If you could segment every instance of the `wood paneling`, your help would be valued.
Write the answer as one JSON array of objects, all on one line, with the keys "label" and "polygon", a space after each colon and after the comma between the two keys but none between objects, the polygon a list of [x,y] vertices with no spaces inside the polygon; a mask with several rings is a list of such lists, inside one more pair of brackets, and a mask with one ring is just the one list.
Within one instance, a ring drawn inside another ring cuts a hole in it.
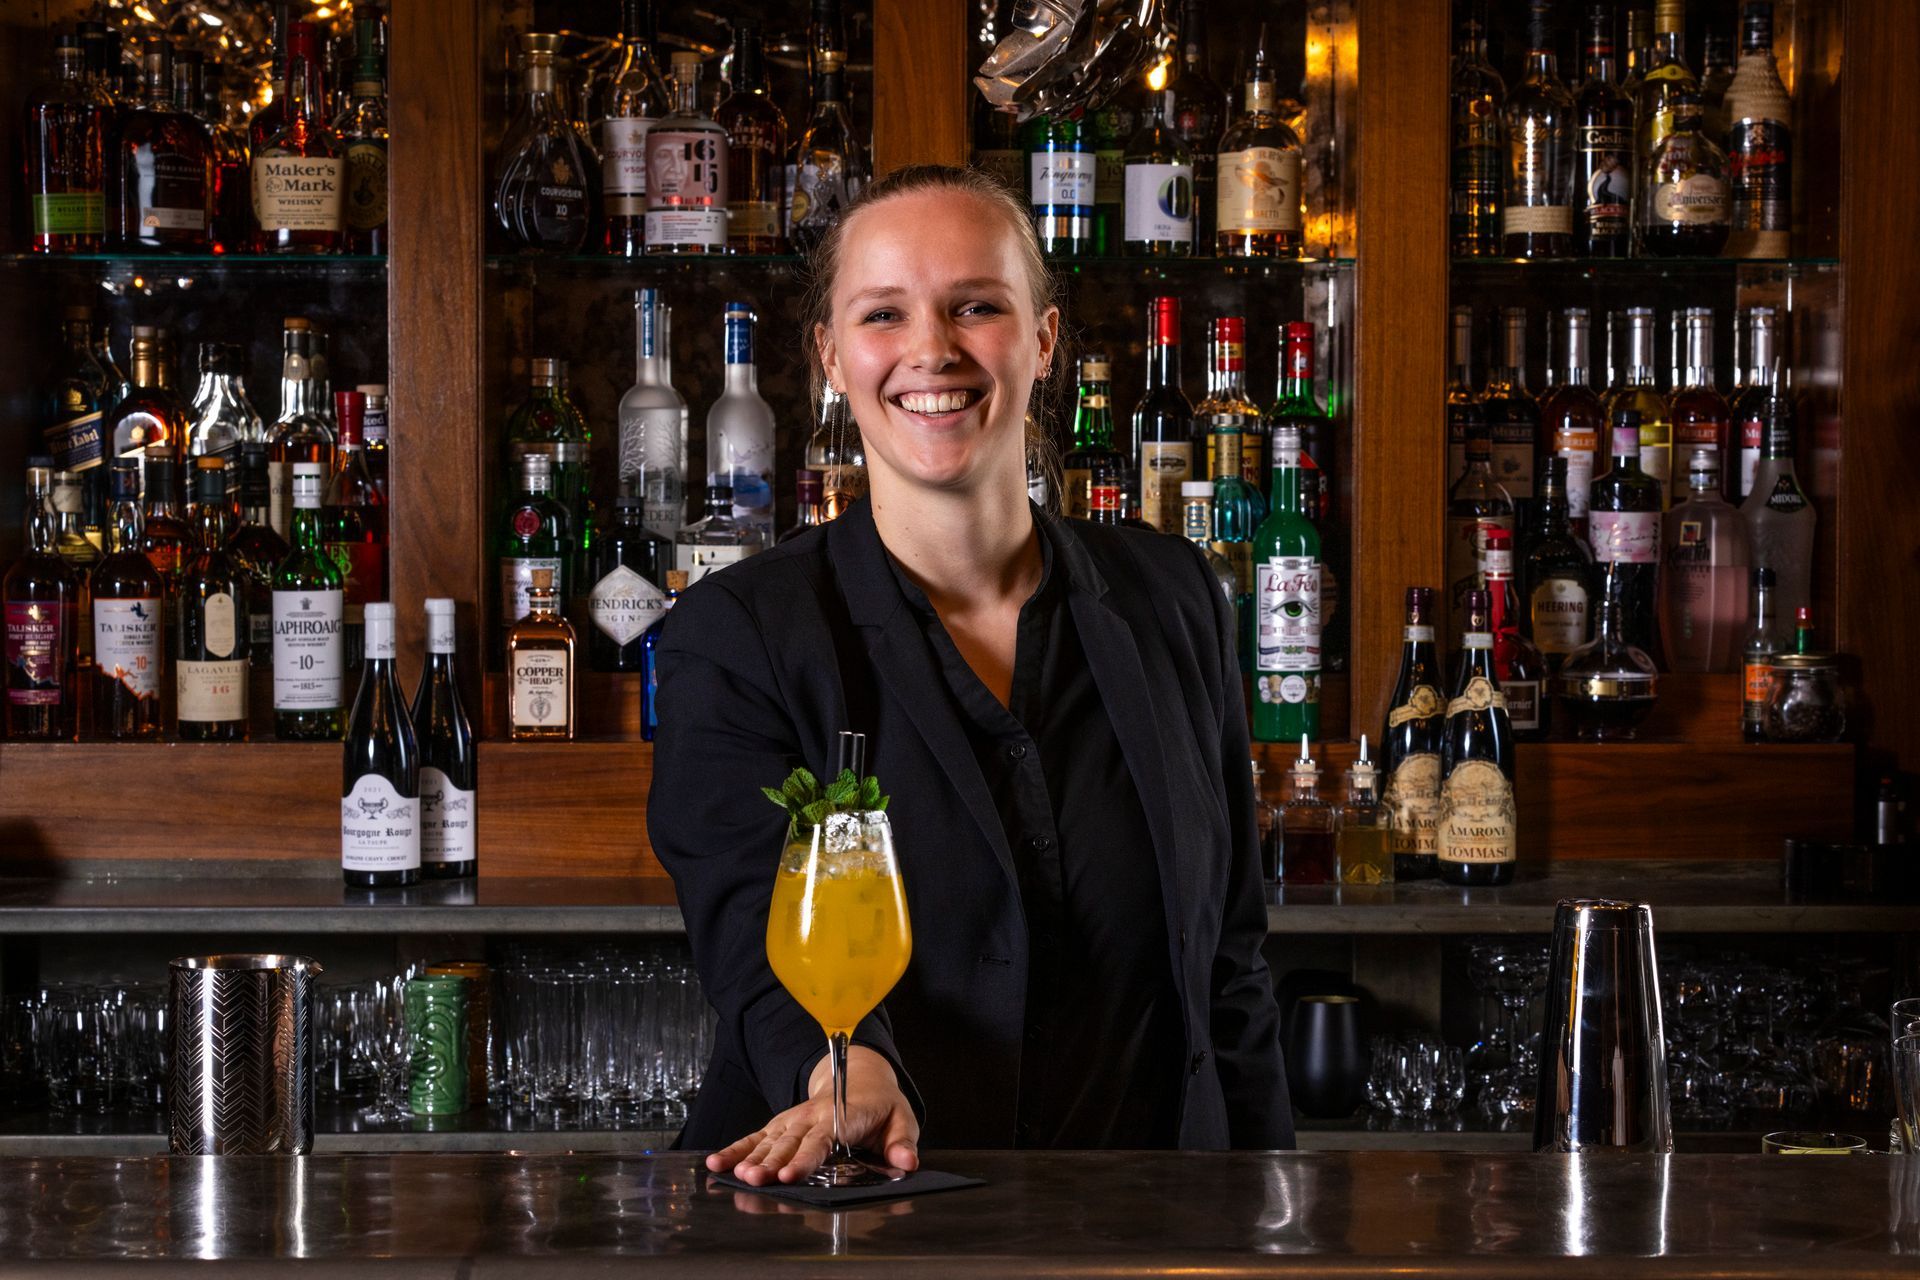
[{"label": "wood paneling", "polygon": [[1914,499],[1914,479],[1920,472],[1920,266],[1912,211],[1920,202],[1920,91],[1920,13],[1910,0],[1849,0],[1844,9],[1842,251],[1846,264],[1843,396],[1837,538],[1839,647],[1859,661],[1865,688],[1855,711],[1871,769],[1920,770],[1920,681],[1913,672],[1914,589],[1920,582],[1920,503]]},{"label": "wood paneling", "polygon": [[874,0],[874,170],[877,175],[911,162],[967,163],[969,155],[969,109],[974,92],[968,58],[973,46],[968,38],[968,0]]},{"label": "wood paneling", "polygon": [[1448,150],[1448,5],[1446,0],[1358,0],[1359,57],[1356,353],[1354,559],[1352,593],[1352,723],[1360,728],[1381,724],[1397,663],[1406,586],[1442,584],[1445,456],[1444,394],[1448,275],[1445,233]]}]

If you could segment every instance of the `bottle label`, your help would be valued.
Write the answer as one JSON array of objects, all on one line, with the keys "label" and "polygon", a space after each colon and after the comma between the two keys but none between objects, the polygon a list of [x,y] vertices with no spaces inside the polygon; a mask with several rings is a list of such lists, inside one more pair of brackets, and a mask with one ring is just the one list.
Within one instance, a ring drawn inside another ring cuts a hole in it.
[{"label": "bottle label", "polygon": [[1631,125],[1581,125],[1577,132],[1578,171],[1585,176],[1583,197],[1590,235],[1597,237],[1620,235],[1627,231],[1630,211],[1632,139]]},{"label": "bottle label", "polygon": [[1124,150],[1101,150],[1095,152],[1095,204],[1106,206],[1121,204],[1132,199],[1127,191],[1127,169]]},{"label": "bottle label", "polygon": [[1586,520],[1588,516],[1597,441],[1592,433],[1564,433],[1562,446],[1556,450],[1557,455],[1567,460],[1566,495],[1569,519],[1576,522]]},{"label": "bottle label", "polygon": [[1092,153],[1079,151],[1043,151],[1031,152],[1029,160],[1030,196],[1032,206],[1066,206],[1072,208],[1088,208],[1094,203],[1096,180],[1096,158]]},{"label": "bottle label", "polygon": [[404,796],[389,779],[375,772],[361,775],[341,800],[341,845],[343,870],[357,872],[381,872],[418,870],[422,847],[419,797]]},{"label": "bottle label", "polygon": [[649,210],[645,215],[644,234],[647,245],[702,245],[714,249],[725,248],[729,216],[724,208],[719,209]]},{"label": "bottle label", "polygon": [[237,610],[233,595],[223,592],[217,592],[206,597],[202,606],[202,630],[204,649],[212,658],[223,659],[233,654],[237,646]]},{"label": "bottle label", "polygon": [[1505,235],[1531,234],[1536,235],[1569,234],[1572,228],[1571,209],[1564,205],[1526,205],[1510,204],[1502,212],[1502,230]]},{"label": "bottle label", "polygon": [[738,200],[732,203],[729,214],[729,232],[735,238],[750,236],[775,239],[781,235],[782,208],[773,201]]},{"label": "bottle label", "polygon": [[73,237],[99,235],[104,232],[104,196],[97,192],[35,194],[31,200],[32,234],[37,237]]},{"label": "bottle label", "polygon": [[1540,708],[1541,682],[1537,679],[1510,678],[1501,685],[1500,695],[1505,701],[1511,727],[1516,731],[1530,731],[1538,729],[1540,724]]},{"label": "bottle label", "polygon": [[722,244],[725,238],[725,211],[729,200],[724,134],[717,130],[682,130],[653,127],[646,137],[647,160],[646,189],[649,214],[670,210],[710,210],[720,218]]},{"label": "bottle label", "polygon": [[[1447,704],[1446,714],[1449,719],[1458,715],[1491,709],[1506,709],[1506,701],[1499,687],[1487,676],[1477,675],[1469,680],[1465,688]],[[1490,647],[1484,643],[1477,646],[1472,643],[1476,635],[1469,633],[1466,647]]]},{"label": "bottle label", "polygon": [[62,700],[65,671],[64,661],[70,638],[65,631],[66,613],[58,602],[11,602],[5,605],[6,657],[13,674],[8,691],[9,702],[16,706],[58,706]]},{"label": "bottle label", "polygon": [[1658,562],[1660,517],[1658,512],[1614,512],[1592,511],[1589,516],[1589,537],[1596,560],[1606,563],[1652,564]]},{"label": "bottle label", "polygon": [[538,569],[551,571],[558,608],[558,597],[563,588],[562,559],[558,557],[524,557],[520,558],[506,558],[501,561],[501,599],[503,606],[502,623],[509,626],[523,618],[530,612],[533,575]]},{"label": "bottle label", "polygon": [[246,716],[247,665],[244,660],[210,661],[182,660],[176,664],[176,691],[179,720],[197,722],[227,722],[243,720]]},{"label": "bottle label", "polygon": [[1215,199],[1218,233],[1236,235],[1297,231],[1301,228],[1300,199],[1300,153],[1271,147],[1254,147],[1239,151],[1220,153],[1217,158],[1217,184]]},{"label": "bottle label", "polygon": [[1026,156],[1022,151],[1009,149],[994,149],[974,152],[973,165],[995,176],[1010,190],[1017,193],[1024,187],[1026,179]]},{"label": "bottle label", "polygon": [[[1387,723],[1390,730],[1416,720],[1428,720],[1440,715],[1444,709],[1440,692],[1431,685],[1422,684],[1417,686],[1410,692],[1407,701],[1390,710]],[[1419,628],[1428,634],[1423,639],[1432,640],[1432,628]]]},{"label": "bottle label", "polygon": [[326,553],[342,574],[346,601],[356,606],[387,599],[383,546],[378,542],[353,541],[326,543]]},{"label": "bottle label", "polygon": [[[378,140],[357,140],[347,147],[345,157],[345,190],[342,199],[343,218],[349,231],[366,232],[386,226],[388,221],[388,151],[385,142]],[[370,431],[366,438],[373,439]]]},{"label": "bottle label", "polygon": [[456,651],[456,616],[451,612],[428,612],[427,617],[427,652],[437,654],[450,654]]},{"label": "bottle label", "polygon": [[1656,223],[1692,226],[1722,225],[1728,220],[1728,195],[1726,185],[1710,174],[1697,173],[1672,182],[1656,184],[1652,200],[1653,218]]},{"label": "bottle label", "polygon": [[335,710],[344,706],[344,591],[336,590],[274,590],[272,597],[272,628],[274,688],[274,706],[277,711]]},{"label": "bottle label", "polygon": [[1730,127],[1728,139],[1729,178],[1733,192],[1732,211],[1735,230],[1788,232],[1791,228],[1791,130],[1784,120],[1748,118],[1736,121]]},{"label": "bottle label", "polygon": [[1790,472],[1779,475],[1765,503],[1767,510],[1783,514],[1795,514],[1805,509],[1809,504],[1795,477]]},{"label": "bottle label", "polygon": [[1282,676],[1271,689],[1263,678],[1260,692],[1262,701],[1309,702],[1307,673],[1313,674],[1312,691],[1317,699],[1318,673],[1321,667],[1321,566],[1313,557],[1275,556],[1256,568],[1257,648],[1255,669],[1261,674],[1278,673]]},{"label": "bottle label", "polygon": [[1140,446],[1141,469],[1140,490],[1142,519],[1155,529],[1170,533],[1178,532],[1179,526],[1182,484],[1191,478],[1192,445],[1185,442],[1143,442]]},{"label": "bottle label", "polygon": [[270,598],[267,611],[249,610],[250,659],[255,666],[271,667],[273,640],[273,617]]},{"label": "bottle label", "polygon": [[589,612],[593,624],[617,645],[624,647],[640,637],[666,613],[666,597],[656,586],[625,565],[617,565],[596,583],[589,597]]},{"label": "bottle label", "polygon": [[[1417,752],[1404,757],[1389,775],[1382,800],[1383,805],[1392,815],[1391,847],[1395,853],[1432,856],[1436,851],[1438,822],[1440,813],[1440,755],[1429,752]],[[1438,695],[1428,688],[1433,695],[1438,711]]]},{"label": "bottle label", "polygon": [[850,173],[841,156],[833,154],[812,153],[827,163],[817,163],[813,157],[793,169],[789,226],[825,228],[834,223],[858,196],[863,186],[858,174]]},{"label": "bottle label", "polygon": [[1456,122],[1452,158],[1451,213],[1457,217],[1489,213],[1500,197],[1503,180],[1503,160],[1499,136],[1499,119],[1497,111],[1481,111],[1475,102],[1475,114],[1465,122]]},{"label": "bottle label", "polygon": [[419,771],[421,817],[420,830],[420,852],[423,862],[474,862],[477,857],[477,816],[476,791],[457,788],[443,771],[431,766],[422,766]]},{"label": "bottle label", "polygon": [[640,217],[646,212],[647,178],[647,139],[655,121],[647,117],[609,117],[603,123],[603,189],[606,201],[605,212],[611,216]]},{"label": "bottle label", "polygon": [[1765,423],[1759,418],[1749,418],[1740,422],[1737,426],[1739,442],[1739,474],[1737,494],[1742,497],[1752,493],[1762,452],[1764,429]]},{"label": "bottle label", "polygon": [[1442,787],[1440,824],[1436,851],[1440,861],[1491,864],[1513,862],[1516,851],[1517,812],[1511,782],[1495,762],[1475,759],[1460,762],[1447,777]]},{"label": "bottle label", "polygon": [[[1764,708],[1770,698],[1772,666],[1771,661],[1766,659],[1757,660],[1749,659],[1743,663],[1743,702],[1746,709],[1753,710]],[[1755,714],[1748,717],[1756,721],[1760,718]]]},{"label": "bottle label", "polygon": [[1543,654],[1569,654],[1587,642],[1588,592],[1580,579],[1572,577],[1550,577],[1539,583],[1533,591],[1530,604],[1533,639]]},{"label": "bottle label", "polygon": [[676,568],[687,573],[689,586],[713,572],[745,558],[748,549],[740,545],[699,545],[679,544],[676,549]]},{"label": "bottle label", "polygon": [[57,469],[76,472],[100,465],[104,458],[105,444],[103,429],[104,413],[96,411],[51,424],[44,429],[43,437]]},{"label": "bottle label", "polygon": [[119,682],[132,696],[142,699],[158,695],[163,637],[161,600],[157,596],[126,599],[94,599],[93,606],[95,659],[102,673]]},{"label": "bottle label", "polygon": [[1129,164],[1125,171],[1124,239],[1128,242],[1192,244],[1194,237],[1194,211],[1193,170],[1191,165]]},{"label": "bottle label", "polygon": [[569,656],[562,650],[520,650],[511,655],[510,681],[513,725],[517,728],[565,729],[568,724],[569,707],[568,688],[571,678]]},{"label": "bottle label", "polygon": [[362,436],[365,444],[369,450],[387,441],[389,436],[389,413],[383,402],[368,404],[364,411],[362,425]]},{"label": "bottle label", "polygon": [[1062,506],[1064,515],[1070,518],[1086,518],[1091,508],[1090,498],[1091,470],[1084,468],[1070,468],[1062,470],[1063,501]]},{"label": "bottle label", "polygon": [[138,212],[140,228],[144,231],[205,231],[207,224],[207,217],[203,208],[174,208],[141,206]]},{"label": "bottle label", "polygon": [[1513,500],[1531,499],[1533,489],[1535,450],[1535,424],[1529,421],[1503,419],[1492,424],[1491,466],[1495,478]]},{"label": "bottle label", "polygon": [[265,232],[281,230],[335,232],[341,230],[345,163],[338,157],[305,157],[268,152],[255,157],[252,166],[252,200],[257,223]]},{"label": "bottle label", "polygon": [[272,529],[284,539],[289,535],[292,511],[292,472],[293,462],[289,461],[270,461],[267,468],[269,485],[269,523]]}]

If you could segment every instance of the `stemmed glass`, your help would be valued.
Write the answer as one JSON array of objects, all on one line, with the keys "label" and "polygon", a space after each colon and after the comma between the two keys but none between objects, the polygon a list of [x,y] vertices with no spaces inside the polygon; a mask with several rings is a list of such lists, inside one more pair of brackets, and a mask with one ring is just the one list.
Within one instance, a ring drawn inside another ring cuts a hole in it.
[{"label": "stemmed glass", "polygon": [[815,826],[797,820],[790,824],[776,879],[768,921],[767,952],[771,970],[797,1002],[818,1021],[828,1036],[833,1088],[834,1137],[829,1156],[805,1182],[809,1185],[833,1187],[872,1185],[889,1180],[885,1172],[859,1159],[845,1141],[847,1053],[852,1030],[887,994],[905,971],[911,952],[911,929],[889,821],[883,811],[832,814]]},{"label": "stemmed glass", "polygon": [[361,1112],[362,1118],[372,1121],[400,1121],[409,1119],[412,1113],[403,1099],[410,1065],[410,1037],[404,1010],[404,978],[379,979],[367,985],[371,988],[355,1027],[355,1039],[361,1057],[373,1068],[377,1090],[376,1101]]}]

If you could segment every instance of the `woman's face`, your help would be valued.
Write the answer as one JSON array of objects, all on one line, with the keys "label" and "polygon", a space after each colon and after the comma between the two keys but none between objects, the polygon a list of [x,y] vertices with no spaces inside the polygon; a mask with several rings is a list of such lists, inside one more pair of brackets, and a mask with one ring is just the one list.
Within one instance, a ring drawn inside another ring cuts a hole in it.
[{"label": "woman's face", "polygon": [[846,395],[862,434],[869,470],[923,489],[962,490],[1014,470],[1024,478],[1024,422],[1032,384],[1049,366],[1057,333],[1058,311],[1037,315],[1016,232],[994,206],[952,189],[905,194],[864,209],[846,226],[832,298],[832,323],[818,335],[827,379]]}]

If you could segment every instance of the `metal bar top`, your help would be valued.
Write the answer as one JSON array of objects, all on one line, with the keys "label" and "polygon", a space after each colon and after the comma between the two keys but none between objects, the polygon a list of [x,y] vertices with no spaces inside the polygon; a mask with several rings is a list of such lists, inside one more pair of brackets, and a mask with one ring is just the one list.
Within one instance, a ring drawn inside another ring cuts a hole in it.
[{"label": "metal bar top", "polygon": [[304,1260],[303,1274],[440,1276],[630,1274],[640,1258],[650,1276],[843,1273],[850,1264],[884,1276],[1136,1276],[1147,1274],[1493,1277],[1517,1276],[1840,1277],[1920,1274],[1920,1158],[1493,1156],[1416,1153],[1281,1154],[929,1152],[931,1166],[988,1179],[988,1186],[832,1213],[710,1185],[695,1156],[427,1155],[106,1159],[40,1158],[0,1160],[0,1273],[58,1269],[91,1276],[114,1260],[139,1260],[149,1275],[173,1262]]}]

